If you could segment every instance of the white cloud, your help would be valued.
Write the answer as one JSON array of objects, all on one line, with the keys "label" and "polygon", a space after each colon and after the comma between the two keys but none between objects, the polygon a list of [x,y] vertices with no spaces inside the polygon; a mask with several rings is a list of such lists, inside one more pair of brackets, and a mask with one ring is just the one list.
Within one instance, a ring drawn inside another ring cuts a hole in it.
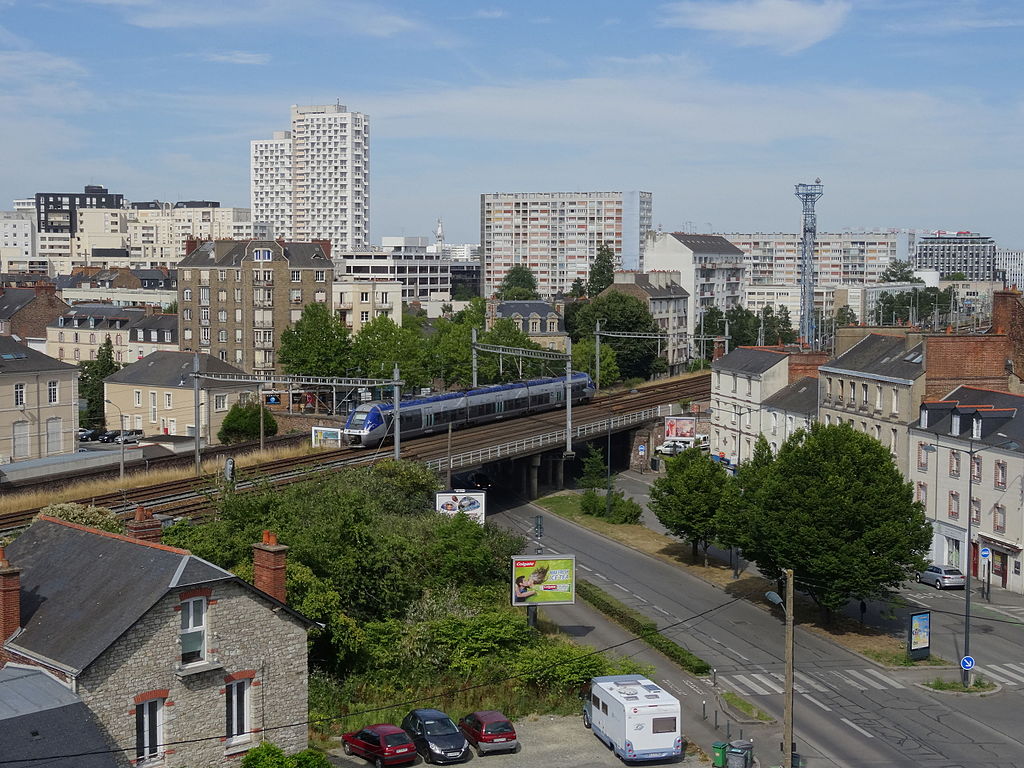
[{"label": "white cloud", "polygon": [[260,53],[241,51],[223,51],[221,52],[199,54],[199,57],[207,61],[218,63],[225,63],[243,65],[264,65],[270,62],[270,55],[266,53]]},{"label": "white cloud", "polygon": [[762,46],[788,53],[801,51],[835,34],[842,26],[850,10],[850,3],[843,0],[761,0],[688,0],[665,6],[661,26],[692,29],[719,33],[727,41],[744,46]]},{"label": "white cloud", "polygon": [[506,13],[503,9],[495,8],[490,9],[478,9],[472,14],[472,18],[481,19],[498,19],[506,17]]}]

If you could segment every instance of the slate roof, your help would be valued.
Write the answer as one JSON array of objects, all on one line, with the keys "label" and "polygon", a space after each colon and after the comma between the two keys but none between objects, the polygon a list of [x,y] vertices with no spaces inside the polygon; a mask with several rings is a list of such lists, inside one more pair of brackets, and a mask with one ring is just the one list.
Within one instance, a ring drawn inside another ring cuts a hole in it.
[{"label": "slate roof", "polygon": [[76,366],[57,360],[17,342],[12,337],[0,336],[0,375],[10,373],[27,373],[39,371],[73,370]]},{"label": "slate roof", "polygon": [[[193,388],[191,375],[194,362],[194,352],[156,351],[108,376],[105,381],[110,383],[133,384],[167,388]],[[199,354],[199,373],[245,374],[242,370],[207,354]]]},{"label": "slate roof", "polygon": [[[944,436],[949,436],[976,443],[1018,451],[1024,451],[1024,396],[1010,393],[967,386],[959,386],[940,401],[926,401],[922,403],[922,411],[928,411],[928,427],[920,427],[920,419],[913,427]],[[981,438],[972,438],[973,422],[977,419],[981,420]],[[952,434],[953,413],[960,413],[960,431]]]},{"label": "slate roof", "polygon": [[[497,318],[505,318],[514,319],[517,315],[526,320],[534,315],[546,319],[552,314],[557,315],[557,332],[564,333],[565,329],[564,318],[557,311],[552,304],[542,301],[521,300],[503,301],[497,304],[495,311]],[[548,333],[545,325],[541,333]]]},{"label": "slate roof", "polygon": [[[180,261],[176,269],[221,267],[230,268],[241,266],[248,247],[252,248],[269,248],[275,251],[275,256],[282,247],[277,241],[229,241],[222,240],[204,242]],[[292,267],[301,268],[306,267],[329,268],[333,265],[318,243],[300,242],[286,242],[283,247],[284,255]]]},{"label": "slate roof", "polygon": [[745,374],[762,374],[789,357],[784,353],[745,347],[739,347],[719,359],[712,362],[712,369]]},{"label": "slate roof", "polygon": [[743,251],[723,237],[718,235],[714,235],[679,233],[671,233],[673,237],[695,253],[720,254],[727,254],[741,256],[745,255]]},{"label": "slate roof", "polygon": [[156,330],[171,330],[175,339],[177,338],[178,318],[177,314],[153,314],[144,317],[131,325],[131,329]]},{"label": "slate roof", "polygon": [[[0,669],[0,757],[14,767],[35,765],[70,766],[77,768],[115,768],[118,764],[91,713],[77,695],[41,670],[8,665]],[[43,760],[39,759],[70,753],[80,755],[66,760]],[[107,754],[80,754],[100,751]],[[33,761],[20,764],[20,760]]]},{"label": "slate roof", "polygon": [[813,414],[817,411],[818,380],[813,377],[803,377],[786,386],[765,400],[762,405],[766,408],[771,408],[792,413]]},{"label": "slate roof", "polygon": [[644,300],[651,299],[687,298],[689,294],[683,287],[674,281],[665,286],[656,285],[651,283],[648,276],[644,274],[636,274],[632,283],[628,282],[622,283],[614,282],[599,294],[604,295],[611,292],[618,292],[636,296]]},{"label": "slate roof", "polygon": [[36,294],[34,288],[6,288],[0,296],[0,320],[9,320],[18,312],[28,305],[35,298]]},{"label": "slate roof", "polygon": [[[103,329],[113,327],[109,324],[119,321],[131,323],[140,319],[145,316],[145,310],[138,307],[123,307],[105,303],[88,303],[84,304],[76,304],[60,316],[49,323],[47,327],[58,328],[74,328],[74,320],[94,318],[98,321],[96,328]],[[87,325],[77,327],[88,329]],[[63,325],[59,322],[63,318]]]},{"label": "slate roof", "polygon": [[866,374],[905,381],[912,381],[925,374],[924,353],[924,344],[919,344],[910,349],[905,349],[905,340],[903,336],[891,336],[879,334],[869,334],[846,352],[819,368],[823,371],[841,373]]}]

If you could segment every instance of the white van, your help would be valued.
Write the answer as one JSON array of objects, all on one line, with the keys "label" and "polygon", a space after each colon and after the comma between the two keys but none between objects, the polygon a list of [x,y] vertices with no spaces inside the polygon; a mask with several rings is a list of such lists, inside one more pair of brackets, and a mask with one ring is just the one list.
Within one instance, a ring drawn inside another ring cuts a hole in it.
[{"label": "white van", "polygon": [[589,692],[584,704],[583,720],[585,727],[591,728],[597,737],[625,761],[659,760],[680,755],[682,749],[680,704],[676,698],[642,675],[618,675],[592,678]]}]

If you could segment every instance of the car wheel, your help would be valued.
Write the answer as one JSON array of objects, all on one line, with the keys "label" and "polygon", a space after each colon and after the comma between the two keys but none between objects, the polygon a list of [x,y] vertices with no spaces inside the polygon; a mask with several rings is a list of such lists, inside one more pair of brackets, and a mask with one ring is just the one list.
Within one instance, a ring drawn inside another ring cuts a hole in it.
[{"label": "car wheel", "polygon": [[350,756],[353,754],[350,744],[347,742],[343,742],[343,751],[345,755]]},{"label": "car wheel", "polygon": [[588,713],[584,710],[583,717],[583,723],[586,729],[591,729],[591,721]]},{"label": "car wheel", "polygon": [[937,590],[941,590],[943,589],[941,581],[937,579],[934,584],[935,589]]},{"label": "car wheel", "polygon": [[483,758],[486,754],[484,750],[478,745],[476,748],[477,756],[481,758]]}]

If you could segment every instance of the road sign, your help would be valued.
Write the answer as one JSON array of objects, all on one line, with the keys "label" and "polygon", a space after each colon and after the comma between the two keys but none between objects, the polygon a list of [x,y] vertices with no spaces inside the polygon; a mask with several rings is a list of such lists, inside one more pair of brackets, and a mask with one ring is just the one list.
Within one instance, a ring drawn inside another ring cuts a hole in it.
[{"label": "road sign", "polygon": [[991,556],[991,552],[990,548],[986,547],[982,547],[979,552],[980,558],[985,559],[989,559]]},{"label": "road sign", "polygon": [[968,671],[972,669],[975,665],[975,659],[971,656],[965,656],[960,660],[960,665],[963,670]]},{"label": "road sign", "polygon": [[638,446],[638,453],[640,456],[644,456],[646,452],[646,445],[642,444]]}]

